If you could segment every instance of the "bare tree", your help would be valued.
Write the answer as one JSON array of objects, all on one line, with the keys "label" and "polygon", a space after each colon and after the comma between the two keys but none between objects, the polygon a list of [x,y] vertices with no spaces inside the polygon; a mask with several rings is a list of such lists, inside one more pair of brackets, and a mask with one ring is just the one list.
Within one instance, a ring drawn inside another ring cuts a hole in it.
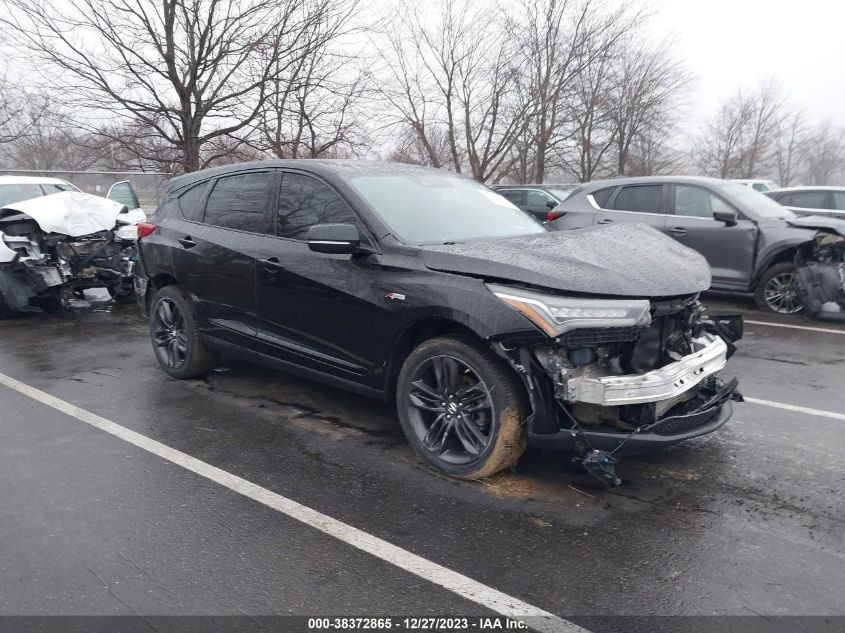
[{"label": "bare tree", "polygon": [[[525,86],[523,93],[530,102],[529,126],[532,131],[533,181],[544,182],[547,167],[560,164],[560,153],[571,146],[573,125],[583,134],[595,125],[596,111],[573,118],[573,102],[593,108],[598,94],[603,93],[608,61],[622,35],[640,20],[641,14],[630,12],[625,8],[608,11],[600,0],[522,0],[512,18],[509,30],[520,34],[520,54],[527,62],[523,80]],[[586,165],[592,162],[588,154],[596,155],[589,139],[582,138],[578,144]]]},{"label": "bare tree", "polygon": [[753,178],[769,174],[777,168],[779,139],[785,120],[788,116],[788,104],[781,88],[772,79],[762,83],[756,91],[745,95],[740,89],[722,104],[715,118],[706,124],[704,132],[697,140],[697,162],[705,173],[723,178]]},{"label": "bare tree", "polygon": [[[435,9],[428,3],[424,7],[409,0],[401,0],[395,19],[388,23],[380,51],[387,78],[380,82],[380,93],[391,111],[388,124],[413,130],[430,164],[438,167],[447,165],[458,172],[467,171],[477,180],[485,181],[495,176],[510,158],[512,147],[525,125],[525,107],[514,98],[519,70],[514,64],[517,59],[511,39],[502,38],[499,19],[474,1],[439,0]],[[436,140],[441,131],[445,132],[449,155],[445,159],[438,151]]]},{"label": "bare tree", "polygon": [[809,142],[811,150],[808,152],[807,177],[808,184],[815,185],[825,185],[830,184],[836,175],[841,175],[845,164],[845,130],[841,127],[835,127],[831,121],[827,120],[820,124],[810,138]]},{"label": "bare tree", "polygon": [[672,120],[667,120],[661,126],[659,122],[645,130],[640,132],[630,146],[626,162],[626,173],[631,176],[647,176],[676,173],[684,168],[685,155],[672,145],[674,126]]},{"label": "bare tree", "polygon": [[765,172],[769,167],[771,159],[775,151],[776,140],[782,124],[786,99],[781,88],[771,79],[761,84],[758,90],[750,96],[747,102],[751,117],[745,134],[741,178],[754,178]]},{"label": "bare tree", "polygon": [[321,30],[315,27],[334,3],[330,0],[70,0],[60,3],[45,3],[40,0],[3,0],[7,10],[0,15],[0,24],[6,25],[6,40],[31,54],[33,60],[55,70],[65,83],[66,94],[85,107],[98,112],[108,112],[150,128],[179,152],[183,171],[193,171],[202,166],[202,147],[212,140],[233,135],[251,124],[257,117],[273,79],[320,44]]},{"label": "bare tree", "polygon": [[16,127],[14,124],[15,120],[24,110],[25,99],[22,97],[22,93],[14,86],[12,81],[8,78],[8,74],[5,68],[0,69],[0,146],[14,139],[17,132]]},{"label": "bare tree", "polygon": [[353,155],[367,145],[368,139],[364,117],[364,103],[371,92],[366,71],[350,67],[349,59],[336,57],[324,49],[302,59],[303,63],[296,68],[296,75],[288,80],[277,80],[268,96],[257,126],[259,134],[258,145],[279,158],[315,158],[327,156]]},{"label": "bare tree", "polygon": [[640,138],[653,133],[656,129],[665,124],[673,110],[678,109],[682,94],[690,82],[691,76],[682,64],[674,57],[670,42],[666,40],[653,45],[637,33],[635,37],[624,40],[621,44],[614,70],[614,79],[609,99],[609,112],[615,126],[616,171],[618,175],[626,175],[632,145]]},{"label": "bare tree", "polygon": [[721,105],[715,117],[705,124],[704,130],[694,142],[694,159],[699,169],[705,174],[722,178],[738,178],[742,172],[744,145],[744,135],[753,117],[753,113],[747,101],[740,93],[737,93]]},{"label": "bare tree", "polygon": [[615,131],[614,124],[608,105],[612,58],[609,50],[607,55],[600,57],[580,72],[573,82],[572,94],[566,100],[565,108],[570,124],[566,127],[570,131],[571,145],[563,154],[561,162],[564,170],[581,182],[586,182],[595,178],[605,167],[607,157],[615,142]]},{"label": "bare tree", "polygon": [[799,111],[791,112],[781,120],[780,129],[776,135],[775,154],[779,184],[784,187],[789,187],[804,168],[808,147],[803,113]]},{"label": "bare tree", "polygon": [[41,171],[47,171],[59,169],[86,169],[94,165],[97,159],[85,146],[85,132],[74,125],[67,113],[57,106],[49,95],[42,93],[22,93],[22,104],[19,104],[6,126],[7,141],[4,145],[5,162],[14,168]]}]

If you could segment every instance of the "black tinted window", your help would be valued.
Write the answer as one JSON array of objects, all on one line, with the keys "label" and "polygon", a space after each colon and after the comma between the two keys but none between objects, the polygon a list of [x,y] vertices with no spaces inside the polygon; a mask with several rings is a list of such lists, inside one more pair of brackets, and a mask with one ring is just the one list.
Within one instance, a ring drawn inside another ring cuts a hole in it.
[{"label": "black tinted window", "polygon": [[661,213],[661,199],[662,185],[642,185],[640,186],[632,186],[622,187],[615,200],[613,208],[617,210],[631,211],[649,213]]},{"label": "black tinted window", "polygon": [[304,240],[310,227],[317,224],[344,223],[357,223],[355,214],[342,198],[330,187],[311,177],[294,173],[284,173],[279,200],[276,229],[276,235],[281,237]]},{"label": "black tinted window", "polygon": [[609,187],[607,188],[601,189],[593,193],[592,195],[596,203],[600,207],[606,207],[610,198],[617,187]]},{"label": "black tinted window", "polygon": [[221,178],[214,184],[206,206],[205,223],[217,226],[253,232],[265,232],[267,227],[267,218],[266,214],[268,193],[271,176],[270,172],[257,172]]},{"label": "black tinted window", "polygon": [[822,191],[805,191],[803,192],[793,192],[790,198],[788,205],[801,208],[814,208],[821,209],[826,208],[826,192]]},{"label": "black tinted window", "polygon": [[179,195],[178,200],[178,205],[184,218],[188,220],[201,222],[203,218],[203,213],[204,209],[202,205],[207,184],[206,182],[191,188]]}]

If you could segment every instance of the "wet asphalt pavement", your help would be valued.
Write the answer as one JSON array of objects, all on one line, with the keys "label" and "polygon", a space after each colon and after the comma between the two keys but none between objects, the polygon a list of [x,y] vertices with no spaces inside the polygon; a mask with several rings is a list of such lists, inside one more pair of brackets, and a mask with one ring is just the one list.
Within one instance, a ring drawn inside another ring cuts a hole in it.
[{"label": "wet asphalt pavement", "polygon": [[[566,469],[562,456],[529,450],[514,471],[479,483],[450,480],[424,467],[407,448],[391,406],[246,364],[229,364],[205,380],[175,382],[159,371],[148,342],[146,326],[133,306],[115,306],[111,312],[80,312],[62,315],[31,314],[0,323],[0,372],[326,514],[540,608],[587,626],[590,615],[845,615],[845,420],[759,404],[736,404],[734,419],[718,432],[657,454],[627,459],[619,466],[625,485],[613,491],[599,490],[578,472]],[[0,388],[0,615],[269,615],[485,614],[480,606],[3,386]],[[755,399],[845,414],[845,334],[746,324],[746,338],[722,375],[739,375],[742,393]],[[746,312],[747,319],[840,330],[844,327],[759,313],[743,298],[708,297],[712,312]]]}]

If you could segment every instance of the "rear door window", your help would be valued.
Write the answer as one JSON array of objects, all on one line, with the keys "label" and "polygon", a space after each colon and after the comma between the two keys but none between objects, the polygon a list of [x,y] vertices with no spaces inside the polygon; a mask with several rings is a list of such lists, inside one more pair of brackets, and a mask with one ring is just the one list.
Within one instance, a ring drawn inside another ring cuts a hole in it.
[{"label": "rear door window", "polygon": [[268,226],[269,187],[272,177],[271,172],[254,172],[219,178],[215,183],[207,201],[205,215],[205,224],[257,233],[265,233]]},{"label": "rear door window", "polygon": [[627,211],[658,214],[661,213],[661,201],[663,185],[661,184],[649,185],[623,186],[617,195],[613,204],[613,209]]},{"label": "rear door window", "polygon": [[598,190],[592,193],[593,198],[598,206],[603,208],[607,207],[609,201],[612,195],[616,189],[616,187],[609,187],[602,189]]},{"label": "rear door window", "polygon": [[309,227],[320,224],[344,223],[357,224],[357,217],[351,208],[331,187],[312,177],[297,173],[287,172],[283,174],[276,219],[276,236],[305,241]]},{"label": "rear door window", "polygon": [[204,213],[204,207],[203,205],[208,182],[193,186],[178,197],[178,204],[183,217],[188,221],[202,222]]},{"label": "rear door window", "polygon": [[788,205],[800,208],[810,208],[823,209],[827,207],[826,195],[826,191],[803,191],[801,192],[795,192],[791,195],[791,199]]}]

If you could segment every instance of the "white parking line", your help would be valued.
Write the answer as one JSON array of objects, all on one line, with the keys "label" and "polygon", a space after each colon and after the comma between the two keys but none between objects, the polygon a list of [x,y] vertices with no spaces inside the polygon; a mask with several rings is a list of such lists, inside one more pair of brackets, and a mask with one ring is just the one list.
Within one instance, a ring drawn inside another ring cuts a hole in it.
[{"label": "white parking line", "polygon": [[821,328],[809,326],[792,325],[744,319],[744,323],[754,325],[759,325],[784,328],[835,334],[845,335],[845,330],[841,330],[826,328]]},{"label": "white parking line", "polygon": [[811,415],[845,421],[845,414],[795,405],[761,399],[750,397],[744,397],[745,402],[782,409],[795,412],[803,413]]},{"label": "white parking line", "polygon": [[474,580],[331,517],[211,465],[175,449],[0,373],[0,384],[94,427],[301,522],[341,541],[504,616],[525,621],[531,628],[546,633],[590,633],[575,624]]}]

